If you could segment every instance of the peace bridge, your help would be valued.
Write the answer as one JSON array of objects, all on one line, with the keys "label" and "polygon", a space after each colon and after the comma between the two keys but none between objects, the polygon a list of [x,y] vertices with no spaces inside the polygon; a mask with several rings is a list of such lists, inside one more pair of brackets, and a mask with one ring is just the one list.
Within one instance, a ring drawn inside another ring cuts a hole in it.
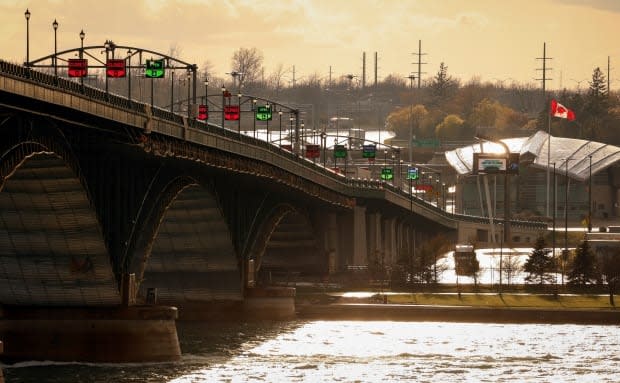
[{"label": "peace bridge", "polygon": [[[259,317],[267,313],[294,314],[290,291],[269,289],[275,275],[295,274],[314,282],[366,266],[378,259],[389,265],[402,253],[412,253],[416,244],[443,232],[452,242],[465,241],[489,231],[489,218],[448,212],[396,184],[345,177],[303,157],[304,142],[300,134],[299,112],[292,108],[291,148],[285,148],[212,122],[179,114],[25,66],[0,62],[1,172],[0,197],[0,300],[4,308],[0,328],[7,358],[106,360],[167,360],[180,355],[173,322],[177,314],[182,318],[214,318],[224,311],[246,317]],[[533,237],[547,228],[546,223],[508,220],[513,236]],[[223,97],[219,113],[224,114],[225,101]]]}]

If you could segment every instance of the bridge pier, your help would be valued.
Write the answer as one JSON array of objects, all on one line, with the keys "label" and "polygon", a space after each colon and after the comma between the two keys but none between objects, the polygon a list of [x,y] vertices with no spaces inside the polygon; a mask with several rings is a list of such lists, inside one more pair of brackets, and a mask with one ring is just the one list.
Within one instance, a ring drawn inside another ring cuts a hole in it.
[{"label": "bridge pier", "polygon": [[353,207],[352,247],[353,253],[350,259],[352,260],[351,266],[366,266],[368,263],[367,242],[366,240],[367,236],[366,219],[366,207],[362,206]]},{"label": "bridge pier", "polygon": [[1,358],[8,361],[31,360],[74,361],[105,363],[130,362],[152,362],[175,361],[181,357],[175,322],[177,315],[177,308],[162,306],[100,307],[37,307],[3,306],[0,321],[0,337],[4,343],[4,353]]}]

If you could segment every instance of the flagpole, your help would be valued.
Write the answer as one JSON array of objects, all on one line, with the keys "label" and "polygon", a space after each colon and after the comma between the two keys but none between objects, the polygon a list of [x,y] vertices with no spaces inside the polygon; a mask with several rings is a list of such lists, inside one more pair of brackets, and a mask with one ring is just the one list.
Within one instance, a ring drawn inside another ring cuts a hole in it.
[{"label": "flagpole", "polygon": [[547,163],[546,186],[546,217],[550,217],[549,211],[549,207],[550,177],[550,157],[551,149],[550,151],[551,145],[551,114],[549,109],[550,105],[549,100],[547,100],[547,105],[546,107],[548,119],[548,132]]}]

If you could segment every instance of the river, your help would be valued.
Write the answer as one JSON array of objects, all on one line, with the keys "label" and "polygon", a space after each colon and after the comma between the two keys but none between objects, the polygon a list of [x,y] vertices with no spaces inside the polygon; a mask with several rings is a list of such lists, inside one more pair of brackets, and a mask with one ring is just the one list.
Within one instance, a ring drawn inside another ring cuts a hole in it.
[{"label": "river", "polygon": [[620,382],[620,329],[616,326],[479,324],[471,323],[363,321],[292,321],[287,322],[219,323],[178,323],[183,356],[181,362],[158,364],[128,364],[106,365],[67,363],[26,362],[3,367],[7,383],[20,382],[159,382],[182,383],[217,382],[485,382]]}]

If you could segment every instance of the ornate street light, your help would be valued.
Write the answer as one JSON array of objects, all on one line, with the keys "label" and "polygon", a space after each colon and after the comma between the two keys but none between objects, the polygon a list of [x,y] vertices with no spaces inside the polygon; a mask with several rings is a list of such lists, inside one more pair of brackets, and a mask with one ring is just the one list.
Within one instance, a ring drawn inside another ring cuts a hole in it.
[{"label": "ornate street light", "polygon": [[26,66],[30,67],[29,60],[29,21],[31,14],[28,9],[27,9],[24,14],[26,21]]},{"label": "ornate street light", "polygon": [[225,125],[225,115],[224,111],[225,107],[225,99],[226,89],[224,85],[223,84],[221,88],[222,96],[222,115],[221,120],[222,124],[221,124],[223,129]]},{"label": "ornate street light", "polygon": [[56,79],[58,77],[57,68],[57,31],[59,24],[55,19],[53,23],[52,24],[54,31],[54,71]]},{"label": "ornate street light", "polygon": [[[79,35],[81,41],[80,58],[81,60],[83,57],[84,44],[83,42],[85,37],[85,33],[82,28]],[[84,77],[80,77],[80,81],[81,85],[83,85]]]},{"label": "ornate street light", "polygon": [[238,96],[238,105],[239,109],[238,126],[238,133],[240,136],[241,120],[241,103],[242,95],[239,91]]},{"label": "ornate street light", "polygon": [[186,74],[187,82],[187,114],[188,122],[191,118],[191,106],[190,101],[191,103],[190,96],[191,74],[191,72],[189,69]]},{"label": "ornate street light", "polygon": [[253,118],[253,136],[256,140],[256,108],[257,100],[254,98],[252,101],[252,110],[254,115]]},{"label": "ornate street light", "polygon": [[282,111],[280,111],[282,110],[278,111],[279,119],[279,128],[280,136],[281,138],[282,132]]}]

